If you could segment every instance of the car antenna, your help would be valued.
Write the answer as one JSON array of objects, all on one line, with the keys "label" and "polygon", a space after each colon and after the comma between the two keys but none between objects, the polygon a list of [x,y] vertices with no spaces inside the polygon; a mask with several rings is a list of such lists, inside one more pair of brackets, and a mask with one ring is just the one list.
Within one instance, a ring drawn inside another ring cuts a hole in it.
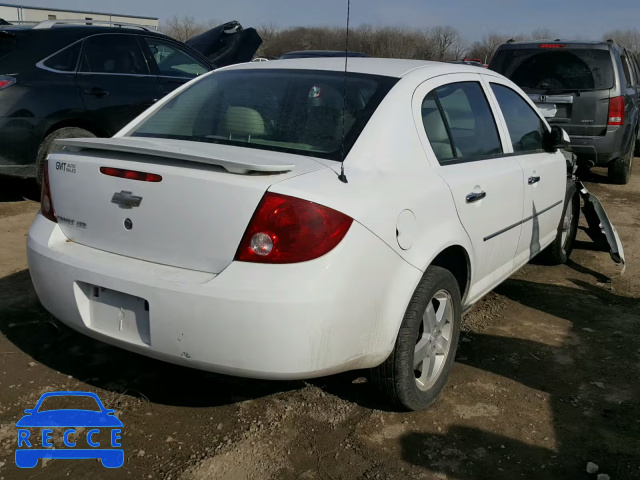
[{"label": "car antenna", "polygon": [[341,172],[337,179],[344,183],[348,183],[344,170],[345,152],[345,133],[347,101],[346,102],[347,86],[348,57],[349,39],[350,9],[350,0],[347,0],[347,17],[346,30],[345,53],[344,87],[343,90],[343,104],[342,127],[341,155],[342,157],[341,168]]}]

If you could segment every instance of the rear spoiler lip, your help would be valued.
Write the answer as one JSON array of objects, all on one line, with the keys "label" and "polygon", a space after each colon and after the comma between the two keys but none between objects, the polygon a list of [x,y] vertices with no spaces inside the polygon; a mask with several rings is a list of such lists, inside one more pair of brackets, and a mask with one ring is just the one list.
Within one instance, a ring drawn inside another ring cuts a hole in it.
[{"label": "rear spoiler lip", "polygon": [[184,148],[179,148],[169,145],[164,145],[160,148],[152,145],[145,145],[144,139],[132,139],[128,137],[118,138],[95,138],[61,139],[54,140],[57,145],[66,147],[72,150],[100,150],[153,156],[177,160],[207,164],[219,166],[231,173],[238,174],[246,174],[250,172],[271,173],[284,173],[295,169],[295,164],[260,163],[217,158]]}]

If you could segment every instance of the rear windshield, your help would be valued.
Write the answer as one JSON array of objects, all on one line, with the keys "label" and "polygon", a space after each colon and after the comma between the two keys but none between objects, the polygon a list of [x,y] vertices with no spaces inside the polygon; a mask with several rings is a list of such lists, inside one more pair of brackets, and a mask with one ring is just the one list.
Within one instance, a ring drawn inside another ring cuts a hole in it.
[{"label": "rear windshield", "polygon": [[0,59],[8,55],[13,52],[17,49],[17,40],[16,36],[8,32],[0,31]]},{"label": "rear windshield", "polygon": [[165,105],[133,132],[132,136],[165,138],[234,145],[252,148],[297,153],[335,160],[342,160],[384,97],[396,82],[394,78],[348,73],[320,71],[275,69],[269,70],[245,69],[218,72],[203,78]]},{"label": "rear windshield", "polygon": [[572,91],[605,90],[614,87],[614,77],[612,57],[608,50],[559,48],[555,49],[535,48],[525,49],[507,49],[498,51],[491,63],[491,68],[510,79],[524,90],[533,93],[542,93]]}]

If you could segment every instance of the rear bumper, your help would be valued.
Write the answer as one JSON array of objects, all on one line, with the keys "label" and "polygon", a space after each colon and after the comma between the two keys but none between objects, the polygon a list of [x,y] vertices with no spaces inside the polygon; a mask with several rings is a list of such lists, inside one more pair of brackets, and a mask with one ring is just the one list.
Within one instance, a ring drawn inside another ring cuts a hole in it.
[{"label": "rear bumper", "polygon": [[609,127],[607,131],[606,135],[593,137],[571,136],[571,145],[572,151],[576,154],[579,164],[591,166],[603,166],[616,159],[624,154],[629,145],[629,138],[625,127]]},{"label": "rear bumper", "polygon": [[[145,355],[169,362],[221,373],[254,378],[281,379],[309,378],[353,369],[373,367],[381,363],[391,351],[402,317],[421,272],[404,261],[385,244],[355,221],[345,239],[330,253],[316,260],[299,264],[274,266],[232,262],[219,276],[150,263],[97,250],[68,241],[58,226],[38,214],[31,228],[28,239],[28,260],[34,287],[43,306],[67,326],[94,338]],[[98,328],[82,287],[86,283],[145,299],[149,305],[149,340],[144,343],[131,341]]]}]

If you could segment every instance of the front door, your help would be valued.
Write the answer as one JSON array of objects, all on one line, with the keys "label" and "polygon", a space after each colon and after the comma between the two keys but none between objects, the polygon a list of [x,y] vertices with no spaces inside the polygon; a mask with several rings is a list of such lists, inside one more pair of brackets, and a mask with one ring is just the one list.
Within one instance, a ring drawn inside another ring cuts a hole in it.
[{"label": "front door", "polygon": [[543,137],[548,127],[534,107],[525,98],[510,87],[507,83],[496,77],[486,77],[486,79],[498,103],[510,137],[509,147],[524,170],[524,205],[522,230],[515,260],[516,268],[526,263],[556,238],[560,219],[563,211],[566,189],[566,162],[564,156],[560,151],[549,153],[544,150]]},{"label": "front door", "polygon": [[515,157],[504,155],[504,134],[498,127],[483,84],[479,74],[455,74],[436,78],[421,85],[415,95],[421,100],[421,115],[427,141],[425,145],[428,155],[438,161],[438,172],[448,185],[453,196],[460,220],[471,240],[474,249],[471,284],[468,298],[471,303],[509,276],[514,270],[514,257],[520,237],[523,203],[523,171]]},{"label": "front door", "polygon": [[94,124],[103,130],[102,134],[110,136],[114,134],[150,106],[157,100],[158,78],[150,72],[145,58],[135,36],[123,34],[102,34],[88,37],[84,42],[77,79],[78,85],[88,116]]},{"label": "front door", "polygon": [[186,49],[174,42],[167,39],[161,39],[156,37],[142,36],[140,40],[153,72],[158,74],[159,82],[159,91],[158,96],[161,98],[192,79],[208,72],[211,70],[211,66],[206,63],[202,60],[197,58]]}]

